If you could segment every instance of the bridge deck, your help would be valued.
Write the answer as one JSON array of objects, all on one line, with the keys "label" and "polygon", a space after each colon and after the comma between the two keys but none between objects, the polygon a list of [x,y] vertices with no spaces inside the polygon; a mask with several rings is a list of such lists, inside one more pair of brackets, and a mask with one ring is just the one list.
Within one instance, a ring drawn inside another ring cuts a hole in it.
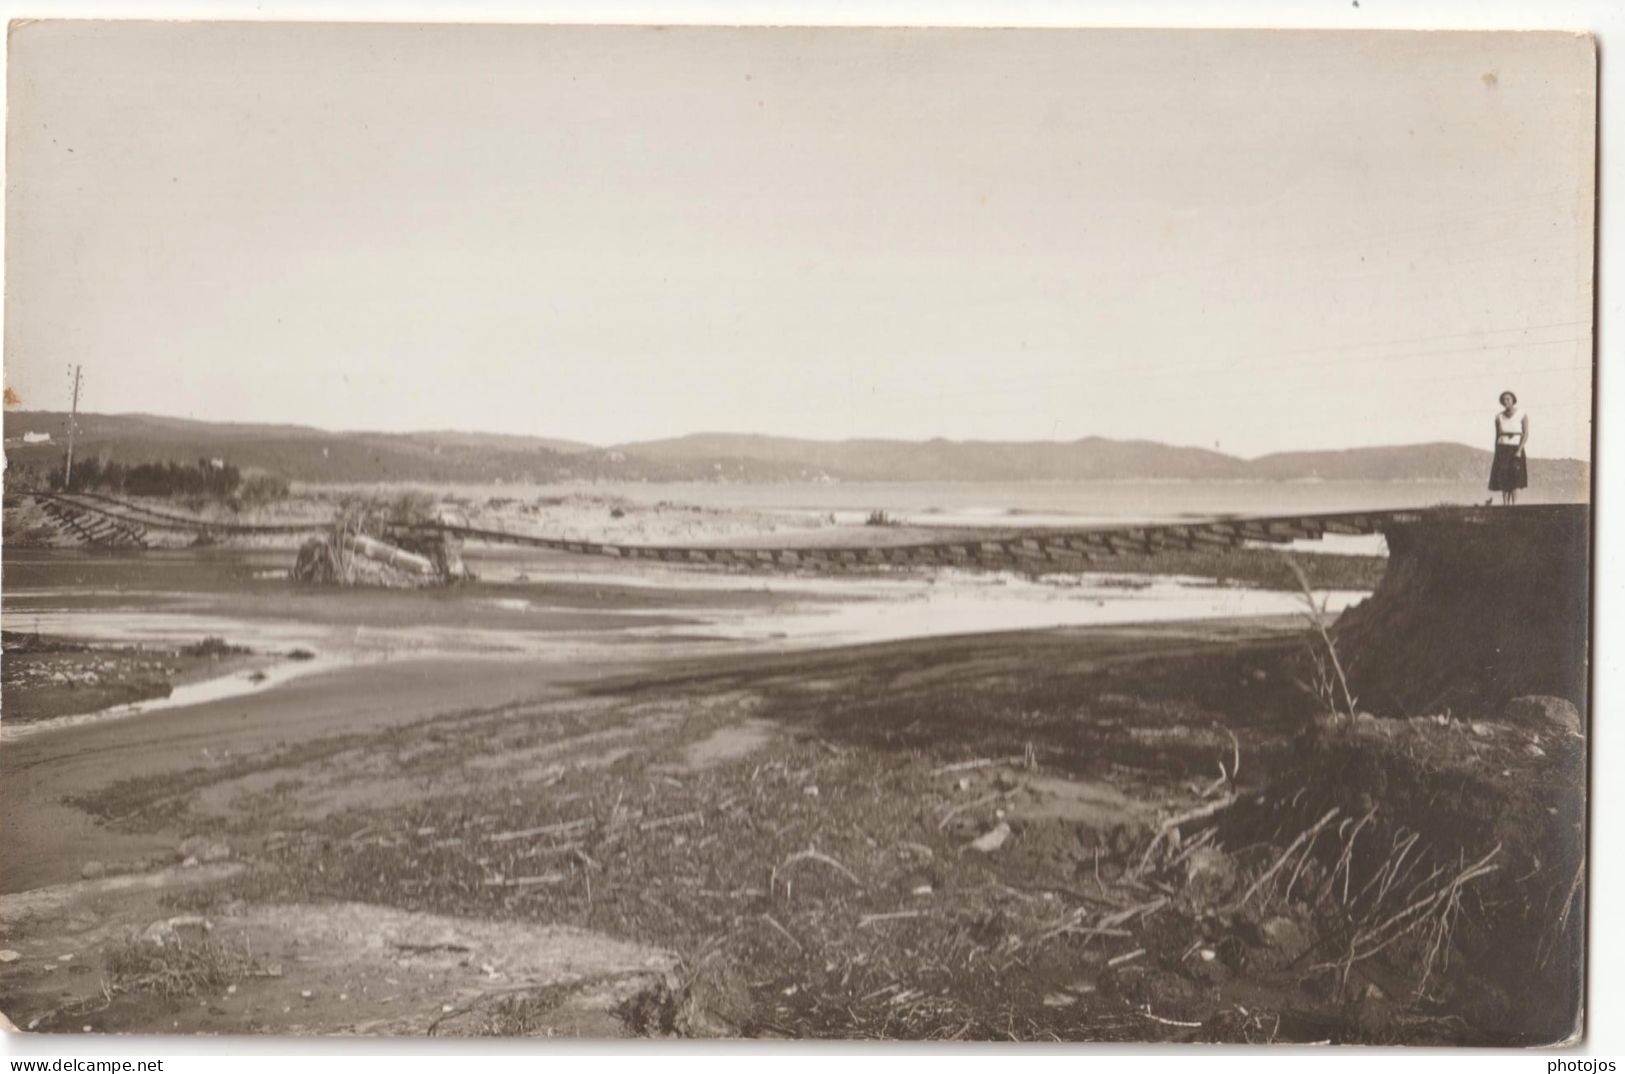
[{"label": "bridge deck", "polygon": [[[1224,549],[1251,543],[1285,544],[1324,536],[1373,534],[1429,519],[1493,525],[1555,513],[1584,512],[1586,505],[1563,504],[1504,507],[1438,507],[1254,517],[1227,517],[1175,523],[1136,523],[1081,528],[1028,530],[983,538],[958,538],[890,545],[746,547],[711,545],[641,545],[581,540],[478,527],[435,523],[401,527],[415,533],[442,533],[468,541],[530,547],[566,553],[626,559],[767,569],[837,569],[887,565],[1007,568],[1085,569],[1092,562],[1124,554],[1151,555],[1169,551]],[[148,529],[226,536],[320,534],[330,529],[325,524],[236,524],[189,517],[94,494],[33,493],[55,520],[87,544],[142,544]]]}]

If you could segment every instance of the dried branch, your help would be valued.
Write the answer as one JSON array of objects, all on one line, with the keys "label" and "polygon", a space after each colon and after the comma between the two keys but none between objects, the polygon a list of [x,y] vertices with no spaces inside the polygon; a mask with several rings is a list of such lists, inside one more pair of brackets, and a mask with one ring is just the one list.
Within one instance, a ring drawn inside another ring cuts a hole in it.
[{"label": "dried branch", "polygon": [[1319,833],[1340,811],[1337,806],[1329,810],[1312,826],[1300,834],[1277,859],[1271,867],[1255,881],[1233,906],[1238,909],[1246,904],[1284,865],[1300,846]]},{"label": "dried branch", "polygon": [[[1305,617],[1319,635],[1326,654],[1329,658],[1341,690],[1345,714],[1352,719],[1357,711],[1355,699],[1350,689],[1344,669],[1329,630],[1326,601],[1317,602],[1307,574],[1297,560],[1290,555],[1283,555],[1284,561],[1297,580],[1306,608]],[[1323,668],[1317,668],[1324,676]]]},{"label": "dried branch", "polygon": [[782,872],[792,865],[805,860],[815,861],[835,869],[845,876],[860,889],[864,887],[863,882],[849,869],[837,860],[812,848],[791,855],[776,868],[775,873]]}]

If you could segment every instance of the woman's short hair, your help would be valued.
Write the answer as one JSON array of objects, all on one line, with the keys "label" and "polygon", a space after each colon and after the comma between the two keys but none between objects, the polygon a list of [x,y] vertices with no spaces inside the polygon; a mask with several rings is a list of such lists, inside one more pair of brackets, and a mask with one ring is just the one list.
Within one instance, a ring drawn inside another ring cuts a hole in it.
[{"label": "woman's short hair", "polygon": [[1517,405],[1518,399],[1515,393],[1509,390],[1502,392],[1498,397],[1498,401],[1503,401],[1510,397],[1513,404]]}]

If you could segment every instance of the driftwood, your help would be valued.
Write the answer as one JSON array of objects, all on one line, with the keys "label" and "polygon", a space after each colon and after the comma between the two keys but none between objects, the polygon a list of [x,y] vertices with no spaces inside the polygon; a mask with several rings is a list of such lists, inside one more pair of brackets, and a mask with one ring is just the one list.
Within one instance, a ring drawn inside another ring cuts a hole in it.
[{"label": "driftwood", "polygon": [[667,826],[695,821],[703,823],[704,817],[700,811],[692,811],[647,821],[639,825],[640,830],[645,831],[652,830]]},{"label": "driftwood", "polygon": [[1235,794],[1230,794],[1171,817],[1163,822],[1142,855],[1140,860],[1130,875],[1134,877],[1140,876],[1148,866],[1155,850],[1170,833],[1186,823],[1210,816],[1228,807],[1236,801]]},{"label": "driftwood", "polygon": [[796,937],[792,934],[770,914],[764,913],[761,916],[764,921],[789,940],[795,946],[798,951],[803,951],[804,947]]},{"label": "driftwood", "polygon": [[1336,806],[1329,810],[1312,826],[1300,834],[1262,875],[1258,877],[1239,900],[1234,905],[1236,909],[1243,906],[1272,878],[1304,843],[1315,836],[1341,812]]},{"label": "driftwood", "polygon": [[501,843],[543,835],[558,834],[571,830],[588,826],[593,822],[591,817],[578,820],[558,823],[531,828],[495,833],[486,837],[486,842]]},{"label": "driftwood", "polygon": [[931,771],[932,776],[970,770],[1001,764],[1027,764],[1030,760],[1030,755],[1024,754],[998,758],[983,758],[941,766]]},{"label": "driftwood", "polygon": [[805,860],[817,861],[838,871],[861,889],[864,885],[857,875],[837,860],[812,848],[791,855],[774,870],[775,875],[786,870],[792,865]]},{"label": "driftwood", "polygon": [[1004,792],[1000,791],[995,791],[968,802],[962,803],[951,808],[943,815],[939,823],[939,830],[944,829],[953,817],[964,811],[988,804],[1000,798]]}]

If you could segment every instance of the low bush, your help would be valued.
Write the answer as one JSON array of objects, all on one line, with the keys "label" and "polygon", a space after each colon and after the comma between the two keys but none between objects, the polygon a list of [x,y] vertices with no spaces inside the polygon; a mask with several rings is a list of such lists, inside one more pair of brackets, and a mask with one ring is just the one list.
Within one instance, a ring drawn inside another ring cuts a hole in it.
[{"label": "low bush", "polygon": [[111,949],[106,957],[110,992],[147,992],[170,998],[196,995],[205,991],[218,992],[256,972],[256,966],[248,954],[206,937],[194,942],[155,943],[148,940],[132,938]]}]

